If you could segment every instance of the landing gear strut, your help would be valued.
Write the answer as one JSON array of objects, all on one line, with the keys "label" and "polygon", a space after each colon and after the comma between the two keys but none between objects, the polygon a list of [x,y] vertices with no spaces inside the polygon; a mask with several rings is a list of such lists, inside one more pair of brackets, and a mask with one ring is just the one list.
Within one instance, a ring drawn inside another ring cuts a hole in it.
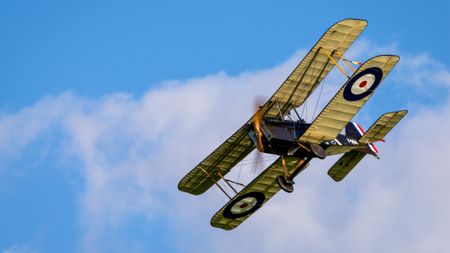
[{"label": "landing gear strut", "polygon": [[299,161],[294,171],[290,174],[287,168],[284,158],[282,158],[282,163],[284,175],[279,175],[276,179],[277,183],[283,191],[290,193],[293,192],[295,183],[293,180],[299,173],[305,169],[309,162],[313,157],[316,157],[323,160],[326,156],[324,149],[320,145],[316,144],[309,144],[310,154],[306,158]]},{"label": "landing gear strut", "polygon": [[276,179],[277,182],[281,189],[289,193],[293,192],[295,183],[293,180],[298,173],[299,173],[304,169],[305,169],[308,164],[308,163],[312,158],[312,156],[310,156],[306,158],[301,160],[297,163],[297,165],[292,174],[289,174],[283,158],[282,163],[283,165],[284,175],[279,175]]}]

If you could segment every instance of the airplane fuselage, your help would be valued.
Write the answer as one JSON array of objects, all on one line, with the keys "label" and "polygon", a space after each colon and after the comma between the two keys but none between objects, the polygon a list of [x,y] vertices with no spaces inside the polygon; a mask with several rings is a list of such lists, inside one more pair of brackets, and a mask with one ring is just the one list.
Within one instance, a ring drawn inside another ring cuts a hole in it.
[{"label": "airplane fuselage", "polygon": [[[299,141],[300,138],[306,131],[311,124],[307,123],[303,120],[294,121],[290,120],[283,120],[271,118],[265,118],[261,121],[260,128],[260,132],[262,135],[260,138],[262,146],[262,152],[279,155],[303,158],[307,157],[311,155],[310,143],[303,143]],[[341,154],[356,149],[365,152],[370,153],[370,149],[367,148],[367,145],[361,145],[356,138],[344,134],[340,134],[334,139],[320,143],[320,147],[324,150],[327,156]],[[258,133],[255,133],[253,125],[249,125],[249,135],[253,142],[258,146]]]}]

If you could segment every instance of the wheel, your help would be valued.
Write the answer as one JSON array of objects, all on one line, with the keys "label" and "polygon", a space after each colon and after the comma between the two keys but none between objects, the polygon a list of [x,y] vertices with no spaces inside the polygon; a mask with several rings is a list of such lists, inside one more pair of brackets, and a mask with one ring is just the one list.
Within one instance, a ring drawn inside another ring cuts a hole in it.
[{"label": "wheel", "polygon": [[285,176],[280,175],[280,176],[277,177],[276,180],[281,189],[288,193],[289,193],[293,192],[294,188],[294,186],[293,188],[294,183],[293,181],[287,180]]},{"label": "wheel", "polygon": [[319,158],[320,159],[324,159],[326,158],[326,154],[324,150],[320,145],[316,144],[312,144],[314,143],[310,144],[310,148],[314,156]]}]

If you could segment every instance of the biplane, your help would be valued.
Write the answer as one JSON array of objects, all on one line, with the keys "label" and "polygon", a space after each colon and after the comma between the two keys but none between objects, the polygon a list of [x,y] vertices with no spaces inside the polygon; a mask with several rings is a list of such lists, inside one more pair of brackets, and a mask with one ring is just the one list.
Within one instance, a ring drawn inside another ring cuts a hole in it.
[{"label": "biplane", "polygon": [[[379,158],[374,142],[383,141],[387,133],[407,114],[407,110],[384,113],[366,132],[352,119],[373,94],[383,80],[400,60],[397,55],[378,55],[362,63],[343,58],[345,52],[367,26],[367,21],[358,19],[345,19],[331,26],[282,84],[272,97],[262,105],[248,121],[185,176],[179,181],[178,189],[191,194],[200,195],[216,184],[231,200],[212,217],[211,225],[215,227],[230,230],[238,226],[279,191],[293,192],[295,177],[306,168],[313,158],[323,159],[332,155],[342,155],[328,171],[328,175],[337,182],[342,180],[367,154]],[[335,65],[347,78],[346,82],[313,121],[308,123],[300,117],[296,110],[306,101]],[[260,152],[278,155],[277,159],[239,192],[232,186],[234,182],[225,178],[228,172],[256,148]],[[232,197],[223,189],[224,185],[217,184],[222,179],[236,194]],[[289,116],[292,112],[298,115],[296,121]],[[352,74],[348,75],[345,69],[350,70]]]}]

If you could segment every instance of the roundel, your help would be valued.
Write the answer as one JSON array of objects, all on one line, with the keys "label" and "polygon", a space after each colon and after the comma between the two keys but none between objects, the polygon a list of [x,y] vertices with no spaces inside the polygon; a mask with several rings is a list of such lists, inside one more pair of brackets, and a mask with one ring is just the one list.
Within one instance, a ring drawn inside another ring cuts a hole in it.
[{"label": "roundel", "polygon": [[249,192],[235,199],[229,203],[223,211],[223,215],[225,218],[232,219],[243,217],[254,212],[261,207],[265,199],[265,195],[261,192]]},{"label": "roundel", "polygon": [[362,99],[366,97],[372,93],[380,83],[382,76],[382,70],[377,67],[374,67],[363,70],[352,78],[347,84],[344,90],[343,95],[346,100],[351,101],[357,101]]}]

